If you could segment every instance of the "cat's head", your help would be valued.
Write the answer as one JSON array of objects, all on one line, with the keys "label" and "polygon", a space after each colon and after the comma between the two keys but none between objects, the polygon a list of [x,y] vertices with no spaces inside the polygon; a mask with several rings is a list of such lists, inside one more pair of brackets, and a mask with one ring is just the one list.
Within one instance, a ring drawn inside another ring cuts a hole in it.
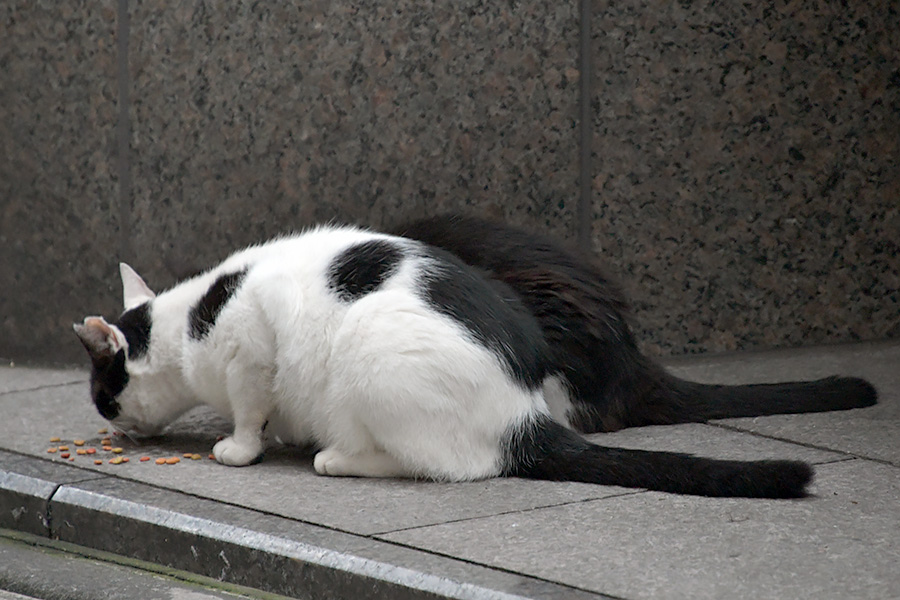
[{"label": "cat's head", "polygon": [[137,273],[123,262],[120,268],[123,287],[124,311],[117,321],[108,322],[101,316],[91,316],[84,319],[83,323],[74,325],[75,332],[88,352],[92,365],[90,388],[93,401],[100,414],[118,430],[139,435],[156,435],[185,410],[178,403],[172,402],[170,375],[160,368],[159,361],[154,359],[150,342],[152,326],[151,305],[155,295]]}]

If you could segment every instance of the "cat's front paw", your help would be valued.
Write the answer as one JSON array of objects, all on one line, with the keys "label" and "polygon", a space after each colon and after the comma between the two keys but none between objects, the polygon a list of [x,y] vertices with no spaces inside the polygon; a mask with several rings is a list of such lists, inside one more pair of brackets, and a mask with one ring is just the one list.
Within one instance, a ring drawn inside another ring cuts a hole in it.
[{"label": "cat's front paw", "polygon": [[317,473],[321,475],[325,475],[340,476],[345,474],[345,464],[347,461],[345,456],[333,448],[328,448],[317,453],[314,458],[314,468]]},{"label": "cat's front paw", "polygon": [[262,448],[249,446],[240,444],[232,437],[228,437],[216,443],[213,449],[213,455],[218,462],[225,465],[234,466],[244,466],[257,463],[262,459]]}]

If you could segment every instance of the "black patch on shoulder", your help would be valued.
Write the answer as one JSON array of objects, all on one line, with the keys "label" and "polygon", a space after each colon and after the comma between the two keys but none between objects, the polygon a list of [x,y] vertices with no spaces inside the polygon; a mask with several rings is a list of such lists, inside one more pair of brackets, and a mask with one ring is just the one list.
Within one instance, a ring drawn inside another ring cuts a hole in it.
[{"label": "black patch on shoulder", "polygon": [[189,313],[189,335],[191,339],[201,340],[208,335],[215,323],[223,307],[239,288],[247,272],[247,268],[236,272],[220,275]]},{"label": "black patch on shoulder", "polygon": [[149,348],[152,322],[150,312],[150,302],[146,302],[123,313],[116,324],[124,335],[128,344],[128,358],[132,360],[145,356]]},{"label": "black patch on shoulder", "polygon": [[128,382],[129,377],[126,367],[126,358],[124,348],[114,355],[95,359],[92,364],[91,383],[91,396],[101,416],[108,420],[114,419],[120,413],[120,407],[115,398],[124,390]]},{"label": "black patch on shoulder", "polygon": [[528,389],[538,389],[548,373],[548,349],[541,328],[533,316],[522,304],[515,292],[504,283],[483,277],[480,272],[466,265],[452,254],[433,247],[427,247],[426,255],[436,262],[436,271],[426,274],[424,284],[425,300],[438,311],[452,318],[463,326],[482,344],[498,355],[507,365],[513,377]]},{"label": "black patch on shoulder", "polygon": [[329,286],[343,301],[352,302],[376,290],[393,274],[403,257],[403,252],[396,244],[388,240],[370,240],[350,247],[341,252],[331,263],[328,274]]}]

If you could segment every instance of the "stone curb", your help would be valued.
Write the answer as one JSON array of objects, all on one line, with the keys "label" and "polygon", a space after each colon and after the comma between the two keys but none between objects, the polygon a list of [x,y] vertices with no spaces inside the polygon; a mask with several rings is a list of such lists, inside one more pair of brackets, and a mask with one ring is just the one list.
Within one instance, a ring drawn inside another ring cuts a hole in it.
[{"label": "stone curb", "polygon": [[603,596],[532,578],[475,565],[378,540],[249,510],[47,461],[0,451],[0,528],[16,530],[185,571],[232,584],[299,598],[349,598],[380,597],[396,599],[452,598],[476,600],[530,598],[599,598]]}]

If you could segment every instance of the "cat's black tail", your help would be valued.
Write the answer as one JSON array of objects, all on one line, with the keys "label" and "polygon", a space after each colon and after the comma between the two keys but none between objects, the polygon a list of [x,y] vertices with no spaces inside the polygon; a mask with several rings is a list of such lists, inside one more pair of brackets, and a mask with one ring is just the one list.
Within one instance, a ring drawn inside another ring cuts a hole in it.
[{"label": "cat's black tail", "polygon": [[[744,385],[709,385],[682,380],[667,374],[658,377],[655,389],[648,392],[652,399],[646,405],[651,407],[654,403],[670,405],[669,417],[663,418],[661,423],[693,421],[705,421],[711,419],[844,410],[871,406],[877,403],[877,393],[874,387],[864,379],[849,377],[830,377],[813,381]],[[647,424],[654,422],[651,416]]]},{"label": "cat's black tail", "polygon": [[681,398],[681,402],[689,404],[696,417],[703,420],[721,418],[844,410],[871,406],[877,404],[877,391],[868,381],[859,378],[834,376],[814,381],[730,386],[702,384],[674,379],[673,391]]},{"label": "cat's black tail", "polygon": [[508,435],[505,447],[506,466],[503,475],[545,480],[572,481],[646,489],[672,493],[719,497],[780,498],[800,498],[806,496],[805,486],[812,480],[812,468],[803,462],[775,460],[745,462],[708,459],[684,454],[605,447],[593,444],[548,417],[541,416],[519,427]]}]

